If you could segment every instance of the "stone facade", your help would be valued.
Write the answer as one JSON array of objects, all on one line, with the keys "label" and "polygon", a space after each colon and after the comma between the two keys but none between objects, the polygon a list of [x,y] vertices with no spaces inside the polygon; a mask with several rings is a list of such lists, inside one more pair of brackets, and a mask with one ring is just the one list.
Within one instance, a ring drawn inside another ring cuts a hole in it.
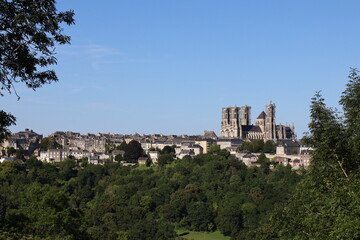
[{"label": "stone facade", "polygon": [[270,104],[266,105],[265,111],[261,112],[255,122],[255,126],[251,124],[251,106],[233,107],[228,107],[222,108],[221,136],[225,138],[255,139],[271,140],[290,139],[295,139],[294,126],[293,127],[281,125],[283,124],[276,125],[276,105],[270,101]]}]

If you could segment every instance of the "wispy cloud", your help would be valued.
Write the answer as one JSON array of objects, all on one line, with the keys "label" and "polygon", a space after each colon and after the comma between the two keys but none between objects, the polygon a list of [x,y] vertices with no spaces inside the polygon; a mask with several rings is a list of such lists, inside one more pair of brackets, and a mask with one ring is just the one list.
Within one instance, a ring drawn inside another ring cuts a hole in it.
[{"label": "wispy cloud", "polygon": [[[63,46],[58,49],[58,53],[63,55],[83,59],[80,61],[90,61],[90,67],[96,71],[101,70],[101,66],[105,64],[114,64],[120,59],[124,58],[123,54],[117,49],[100,45],[94,44],[90,44],[88,45],[77,45]],[[113,59],[116,58],[116,60]]]},{"label": "wispy cloud", "polygon": [[122,55],[120,51],[117,49],[112,48],[100,45],[92,44],[88,44],[90,45],[73,45],[61,47],[58,49],[58,53],[61,54],[72,56],[76,56],[81,57],[79,56],[89,57],[95,59],[103,58],[111,56],[116,56]]}]

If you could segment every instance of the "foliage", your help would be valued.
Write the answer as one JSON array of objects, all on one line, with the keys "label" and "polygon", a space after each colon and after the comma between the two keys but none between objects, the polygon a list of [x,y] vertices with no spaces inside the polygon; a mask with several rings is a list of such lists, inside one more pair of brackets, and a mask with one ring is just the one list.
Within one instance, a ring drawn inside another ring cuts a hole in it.
[{"label": "foliage", "polygon": [[49,149],[61,149],[62,147],[56,140],[54,137],[47,137],[43,138],[40,142],[40,146],[41,150],[45,151]]},{"label": "foliage", "polygon": [[16,153],[16,149],[13,147],[8,147],[7,150],[7,156],[9,156],[9,157],[14,154]]},{"label": "foliage", "polygon": [[24,151],[20,149],[17,149],[16,152],[15,156],[17,160],[18,159],[21,160],[25,160],[24,153]]},{"label": "foliage", "polygon": [[273,141],[269,140],[267,140],[264,144],[264,141],[259,139],[257,140],[251,141],[247,141],[243,143],[238,148],[239,151],[246,150],[255,153],[275,153],[276,151],[276,145]]},{"label": "foliage", "polygon": [[1,110],[0,111],[0,143],[6,138],[10,135],[10,131],[8,128],[9,126],[14,125],[15,125],[16,118],[12,115]]},{"label": "foliage", "polygon": [[227,237],[223,235],[218,231],[212,232],[201,232],[191,231],[187,231],[177,230],[178,234],[180,234],[182,239],[197,240],[205,240],[203,239],[210,240],[230,240],[230,237]]},{"label": "foliage", "polygon": [[[55,56],[55,44],[66,44],[70,42],[70,37],[63,34],[62,23],[70,25],[74,24],[74,11],[69,11],[61,12],[56,9],[54,0],[46,0],[38,1],[32,0],[28,1],[18,0],[0,0],[0,80],[1,86],[0,91],[0,95],[3,96],[5,92],[12,93],[13,91],[17,95],[14,84],[22,81],[28,87],[34,90],[45,84],[58,80],[55,71],[47,68],[57,63]],[[9,135],[9,126],[14,125],[16,120],[14,116],[1,110],[0,113],[0,142]]]},{"label": "foliage", "polygon": [[[176,239],[175,227],[181,227],[191,231],[219,231],[234,238],[250,239],[277,202],[281,203],[288,199],[292,189],[301,177],[288,167],[279,166],[272,171],[266,166],[248,168],[223,149],[215,154],[205,154],[174,160],[173,153],[161,154],[158,160],[159,166],[136,168],[125,167],[114,163],[99,165],[88,164],[86,160],[77,162],[72,158],[67,158],[62,162],[54,164],[40,162],[33,156],[24,162],[6,162],[0,165],[0,232],[7,236],[16,235],[19,240],[33,234],[34,239],[157,239]],[[24,203],[36,201],[34,215]],[[59,228],[55,230],[52,227],[59,223]],[[45,192],[51,192],[53,199]],[[45,217],[44,211],[50,211]],[[34,196],[29,193],[36,192]]]},{"label": "foliage", "polygon": [[113,142],[108,138],[107,138],[105,142],[105,152],[107,153],[111,153],[115,148],[115,146]]},{"label": "foliage", "polygon": [[70,42],[70,37],[63,34],[63,30],[60,24],[65,23],[69,25],[74,24],[73,11],[59,12],[55,6],[55,1],[50,0],[44,1],[26,1],[16,0],[10,1],[2,0],[0,11],[1,18],[0,25],[0,62],[1,70],[0,74],[1,90],[1,95],[3,95],[4,91],[11,92],[14,82],[19,81],[23,82],[30,88],[35,89],[46,83],[59,80],[54,71],[46,69],[49,65],[57,64],[54,55],[54,48],[55,44],[66,44]]},{"label": "foliage", "polygon": [[271,140],[267,140],[264,145],[263,149],[263,153],[272,153],[272,154],[276,152],[276,146],[275,142]]},{"label": "foliage", "polygon": [[133,140],[129,142],[130,143],[126,145],[125,150],[124,159],[129,162],[137,162],[138,158],[142,156],[143,156],[144,152],[142,148],[140,143],[135,140]]},{"label": "foliage", "polygon": [[124,160],[123,156],[120,154],[119,154],[115,156],[115,161],[119,163]]},{"label": "foliage", "polygon": [[121,150],[125,151],[127,144],[125,140],[121,142],[121,144],[116,147],[117,150]]},{"label": "foliage", "polygon": [[219,145],[211,145],[208,150],[208,153],[212,154],[216,154],[220,152],[220,150],[221,150]]},{"label": "foliage", "polygon": [[160,153],[162,154],[166,154],[175,153],[175,146],[165,146],[161,151]]},{"label": "foliage", "polygon": [[219,230],[235,239],[239,232],[246,234],[255,230],[259,223],[272,208],[274,202],[281,202],[289,193],[300,177],[289,168],[279,166],[274,171],[266,173],[260,167],[249,168],[231,156],[220,154],[205,154],[174,161],[171,154],[164,154],[159,157],[167,157],[172,164],[165,168],[155,166],[141,169],[124,167],[117,164],[96,165],[77,162],[69,158],[60,163],[54,164],[40,162],[35,157],[31,157],[23,163],[17,162],[5,162],[0,165],[0,232],[8,236],[16,235],[21,239],[33,234],[33,238],[68,239],[176,239],[175,226],[180,226],[192,231],[205,231],[209,232]]},{"label": "foliage", "polygon": [[326,106],[324,100],[318,91],[312,99],[310,114],[311,120],[309,127],[310,132],[306,139],[315,149],[313,153],[311,165],[304,178],[297,186],[291,198],[284,204],[279,205],[269,216],[265,221],[272,222],[271,228],[265,222],[258,231],[258,239],[359,239],[360,235],[359,219],[360,209],[360,195],[359,186],[360,182],[359,167],[359,149],[358,145],[360,120],[359,108],[360,96],[360,79],[356,70],[352,69],[349,76],[349,82],[341,97],[340,103],[344,108],[344,116],[342,117],[334,110]]},{"label": "foliage", "polygon": [[157,161],[159,166],[162,167],[173,162],[174,161],[173,154],[167,153],[169,154],[162,154],[158,157]]},{"label": "foliage", "polygon": [[246,150],[251,152],[255,152],[253,150],[253,144],[250,142],[247,141],[243,143],[238,147],[238,150],[242,151]]}]

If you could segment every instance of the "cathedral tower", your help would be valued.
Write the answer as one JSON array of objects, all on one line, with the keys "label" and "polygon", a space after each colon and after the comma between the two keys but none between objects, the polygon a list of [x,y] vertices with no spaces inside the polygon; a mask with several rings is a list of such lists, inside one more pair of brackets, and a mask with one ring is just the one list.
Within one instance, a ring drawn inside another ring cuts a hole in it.
[{"label": "cathedral tower", "polygon": [[270,100],[270,104],[266,106],[266,110],[265,125],[265,139],[268,140],[272,140],[276,139],[276,121],[275,123],[276,108],[275,104],[273,104]]},{"label": "cathedral tower", "polygon": [[247,106],[243,106],[241,107],[240,120],[240,125],[251,125],[251,107],[246,105]]},{"label": "cathedral tower", "polygon": [[240,130],[241,126],[239,121],[240,113],[241,112],[239,107],[230,107],[228,108],[222,108],[222,113],[221,132],[221,136],[224,137],[235,138],[239,138],[240,136]]},{"label": "cathedral tower", "polygon": [[265,130],[265,123],[266,115],[264,111],[262,111],[259,115],[257,119],[256,120],[255,125],[259,126],[261,130],[261,132],[264,132]]}]

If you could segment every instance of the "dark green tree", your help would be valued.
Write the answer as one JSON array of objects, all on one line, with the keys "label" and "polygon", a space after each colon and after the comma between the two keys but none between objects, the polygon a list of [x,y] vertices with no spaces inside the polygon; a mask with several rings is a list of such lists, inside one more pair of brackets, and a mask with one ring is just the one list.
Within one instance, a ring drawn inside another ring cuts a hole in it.
[{"label": "dark green tree", "polygon": [[264,145],[264,141],[260,139],[259,139],[257,140],[256,140],[251,143],[253,147],[251,148],[253,148],[253,152],[255,153],[259,153],[263,152]]},{"label": "dark green tree", "polygon": [[14,125],[15,125],[16,119],[14,116],[1,110],[0,111],[0,142],[1,142],[10,135],[10,131],[8,128],[9,126]]},{"label": "dark green tree", "polygon": [[345,119],[346,130],[346,134],[348,139],[349,147],[351,151],[351,158],[350,160],[342,163],[344,170],[349,173],[354,173],[352,172],[357,171],[360,165],[360,114],[359,110],[360,102],[360,80],[359,71],[356,69],[351,69],[349,76],[348,75],[349,81],[347,87],[341,96],[340,103],[343,107]]},{"label": "dark green tree", "polygon": [[275,141],[267,140],[264,145],[263,152],[266,153],[275,153],[276,151],[276,146],[274,142]]},{"label": "dark green tree", "polygon": [[239,146],[239,150],[246,150],[252,152],[254,152],[253,147],[253,146],[252,142],[251,142],[245,141],[247,142],[241,143],[243,144]]},{"label": "dark green tree", "polygon": [[221,150],[219,145],[211,145],[208,150],[208,153],[213,154],[218,154],[220,151]]},{"label": "dark green tree", "polygon": [[78,239],[85,238],[77,226],[80,224],[79,219],[80,214],[78,210],[70,206],[68,196],[63,192],[56,188],[46,185],[42,186],[37,184],[32,184],[25,187],[25,191],[21,195],[20,203],[18,209],[15,209],[9,213],[11,218],[16,218],[21,216],[23,221],[16,223],[11,227],[15,227],[19,233],[27,234],[31,234],[34,239],[42,239],[46,238],[59,239]]},{"label": "dark green tree", "polygon": [[161,167],[166,166],[164,165],[169,164],[173,162],[174,160],[174,159],[172,154],[163,154],[159,156],[157,160],[158,165]]},{"label": "dark green tree", "polygon": [[196,231],[213,231],[215,227],[214,219],[215,217],[213,210],[208,203],[201,201],[197,201],[189,204],[187,208],[188,215],[187,216],[184,220],[184,222],[188,224],[188,228],[191,230]]},{"label": "dark green tree", "polygon": [[16,153],[16,149],[13,147],[8,147],[7,150],[7,155],[10,156]]},{"label": "dark green tree", "polygon": [[125,140],[121,143],[121,144],[116,147],[117,150],[121,150],[125,151],[127,144]]},{"label": "dark green tree", "polygon": [[[48,67],[57,63],[57,59],[54,57],[56,44],[66,44],[70,42],[70,37],[63,34],[63,30],[60,24],[65,23],[69,25],[74,24],[74,11],[69,11],[61,12],[56,9],[55,0],[44,0],[40,1],[32,0],[27,1],[19,0],[0,0],[0,82],[1,86],[0,91],[0,95],[13,92],[17,95],[15,88],[15,84],[22,81],[28,87],[34,90],[40,87],[44,84],[50,83],[58,80],[57,76],[54,70],[50,70]],[[9,126],[15,124],[15,116],[0,110],[0,141],[9,134]]]},{"label": "dark green tree", "polygon": [[17,149],[16,152],[16,157],[15,155],[16,159],[23,160],[25,159],[24,155],[24,151],[20,149]]},{"label": "dark green tree", "polygon": [[115,156],[115,161],[119,163],[124,160],[123,156],[120,154],[119,154]]},{"label": "dark green tree", "polygon": [[217,225],[219,229],[224,235],[230,236],[236,236],[238,233],[243,227],[243,215],[241,210],[241,206],[244,202],[244,196],[233,196],[225,198],[218,210],[218,215],[216,221]]},{"label": "dark green tree", "polygon": [[59,164],[60,170],[60,174],[63,178],[64,180],[68,180],[73,177],[75,177],[77,172],[76,172],[75,168],[76,166],[76,162],[75,160],[70,158],[66,158]]},{"label": "dark green tree", "polygon": [[306,138],[308,143],[314,147],[311,165],[304,178],[298,185],[294,193],[287,203],[273,212],[270,218],[274,219],[271,234],[267,233],[262,235],[261,239],[268,239],[263,236],[271,235],[277,239],[359,239],[360,235],[359,219],[360,209],[360,194],[359,156],[358,147],[354,144],[358,139],[359,120],[360,116],[358,112],[360,99],[360,84],[356,69],[352,70],[349,77],[350,79],[346,89],[343,93],[340,102],[344,108],[344,117],[339,116],[336,111],[326,106],[321,94],[317,92],[312,100],[310,112],[309,134]]},{"label": "dark green tree", "polygon": [[129,162],[137,162],[137,161],[139,157],[143,156],[144,152],[142,148],[140,143],[138,141],[134,140],[133,140],[129,142],[130,143],[126,145],[125,150],[124,159]]},{"label": "dark green tree", "polygon": [[175,147],[171,146],[166,146],[162,149],[161,154],[166,154],[175,153]]}]

